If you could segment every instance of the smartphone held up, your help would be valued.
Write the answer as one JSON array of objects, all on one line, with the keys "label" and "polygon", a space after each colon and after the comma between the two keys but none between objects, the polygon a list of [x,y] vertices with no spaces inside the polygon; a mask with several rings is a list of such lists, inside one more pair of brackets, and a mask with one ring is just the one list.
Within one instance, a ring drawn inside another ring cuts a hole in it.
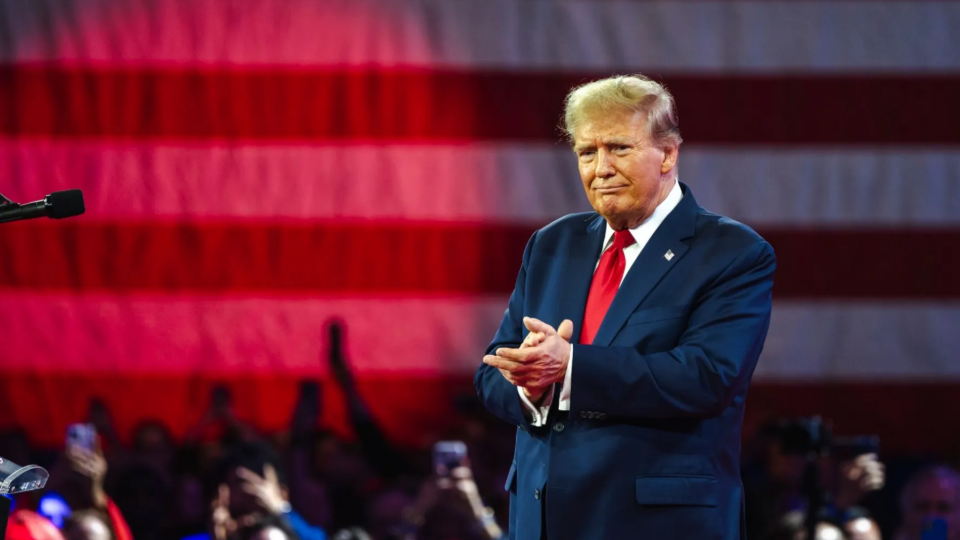
[{"label": "smartphone held up", "polygon": [[66,442],[66,448],[77,447],[92,451],[96,448],[96,428],[91,424],[75,423],[69,425],[67,429]]},{"label": "smartphone held up", "polygon": [[467,448],[465,443],[461,441],[441,441],[434,444],[433,455],[434,472],[441,477],[447,477],[455,468],[463,466],[469,466],[467,454]]}]

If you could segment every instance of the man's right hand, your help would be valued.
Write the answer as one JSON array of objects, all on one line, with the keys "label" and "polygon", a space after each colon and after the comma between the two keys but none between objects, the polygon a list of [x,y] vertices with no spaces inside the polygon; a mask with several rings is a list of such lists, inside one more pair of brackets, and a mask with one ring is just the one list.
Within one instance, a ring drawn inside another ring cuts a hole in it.
[{"label": "man's right hand", "polygon": [[[550,387],[549,386],[532,388],[519,384],[508,370],[501,368],[499,370],[504,377],[512,384],[520,387],[524,394],[536,406]],[[525,318],[525,323],[529,331],[526,337],[519,347],[520,350],[539,346],[548,337],[545,332],[535,331],[531,328],[532,323]],[[561,325],[560,334],[563,339],[569,340],[572,335],[572,325]]]}]

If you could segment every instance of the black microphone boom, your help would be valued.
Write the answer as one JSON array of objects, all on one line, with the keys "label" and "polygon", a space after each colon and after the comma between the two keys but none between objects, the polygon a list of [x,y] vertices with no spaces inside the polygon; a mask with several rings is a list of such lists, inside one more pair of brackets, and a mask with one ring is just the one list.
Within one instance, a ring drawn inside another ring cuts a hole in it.
[{"label": "black microphone boom", "polygon": [[63,191],[54,192],[46,196],[44,200],[21,204],[14,203],[0,204],[0,223],[44,217],[59,219],[80,215],[85,212],[84,202],[81,190],[75,189]]}]

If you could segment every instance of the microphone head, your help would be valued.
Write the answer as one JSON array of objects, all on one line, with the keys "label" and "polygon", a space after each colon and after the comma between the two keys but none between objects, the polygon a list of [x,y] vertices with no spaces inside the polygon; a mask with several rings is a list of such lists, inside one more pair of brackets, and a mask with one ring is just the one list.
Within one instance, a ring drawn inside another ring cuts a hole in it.
[{"label": "microphone head", "polygon": [[46,196],[47,216],[54,219],[60,219],[80,215],[85,212],[85,208],[81,190],[77,189],[54,192]]}]

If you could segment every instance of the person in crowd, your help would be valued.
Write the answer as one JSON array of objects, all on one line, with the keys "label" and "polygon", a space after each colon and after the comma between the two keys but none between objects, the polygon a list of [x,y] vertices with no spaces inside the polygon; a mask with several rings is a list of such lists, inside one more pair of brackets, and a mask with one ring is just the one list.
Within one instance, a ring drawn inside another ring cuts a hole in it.
[{"label": "person in crowd", "polygon": [[414,499],[408,491],[398,486],[389,486],[372,497],[368,502],[366,506],[365,520],[366,524],[365,531],[373,538],[377,540],[385,540],[401,536],[404,529],[405,510],[413,505]]},{"label": "person in crowd", "polygon": [[162,540],[171,534],[172,525],[170,515],[175,497],[173,471],[175,448],[172,437],[164,424],[154,419],[143,419],[135,426],[132,436],[132,447],[128,448],[121,443],[106,404],[103,400],[95,398],[90,401],[88,412],[88,422],[93,425],[101,444],[101,454],[106,458],[110,473],[105,480],[106,490],[112,494],[134,537],[138,540]]},{"label": "person in crowd", "polygon": [[[775,526],[762,536],[762,540],[807,540],[807,530],[804,523],[805,516],[803,512],[793,511],[782,516]],[[817,523],[815,535],[815,540],[850,540],[843,528],[830,521],[822,521]]]},{"label": "person in crowd", "polygon": [[164,540],[168,523],[167,519],[172,501],[172,487],[169,472],[152,463],[134,459],[121,466],[112,477],[110,484],[111,493],[128,524],[133,537],[139,540]]},{"label": "person in crowd", "polygon": [[[802,491],[802,478],[805,462],[804,456],[784,454],[775,424],[771,423],[762,427],[754,443],[759,456],[743,467],[743,480],[746,503],[745,507],[748,538],[762,537],[772,528],[780,525],[783,516],[794,511],[806,511],[807,502]],[[885,467],[876,454],[862,454],[836,464],[826,459],[821,464],[824,487],[828,488],[826,505],[821,515],[843,525],[849,520],[870,515],[859,504],[868,494],[880,490],[885,484]]]},{"label": "person in crowd", "polygon": [[496,521],[493,509],[485,505],[482,499],[471,468],[466,466],[461,466],[451,470],[448,478],[438,478],[438,483],[442,489],[455,492],[455,496],[448,498],[453,501],[459,500],[467,502],[466,506],[470,511],[469,521],[472,521],[474,529],[479,530],[482,540],[500,540],[504,534]]},{"label": "person in crowd", "polygon": [[326,535],[324,531],[307,523],[290,505],[283,471],[276,453],[263,441],[235,443],[221,463],[210,513],[210,525],[211,535],[214,540],[244,540],[248,538],[260,537],[272,540],[281,538],[289,540],[326,540]]},{"label": "person in crowd", "polygon": [[844,524],[844,529],[850,540],[882,540],[881,532],[877,523],[871,518],[863,516],[850,519]]},{"label": "person in crowd", "polygon": [[63,534],[49,519],[32,510],[23,508],[17,508],[9,515],[5,540],[64,540]]},{"label": "person in crowd", "polygon": [[311,523],[335,530],[363,525],[365,520],[367,503],[391,483],[410,473],[411,465],[384,433],[362,396],[342,346],[344,329],[339,321],[331,321],[326,328],[328,339],[328,368],[345,399],[346,409],[356,440],[350,443],[342,441],[329,431],[318,428],[323,387],[319,381],[302,380],[292,419],[289,458],[291,477],[291,498],[295,506],[306,508],[304,517]]},{"label": "person in crowd", "polygon": [[443,476],[432,476],[422,483],[416,500],[405,510],[406,532],[396,536],[400,540],[442,540],[452,538],[464,540],[499,540],[505,537],[497,522],[493,509],[484,504],[470,468],[464,465],[453,469]]},{"label": "person in crowd", "polygon": [[141,422],[134,428],[132,453],[138,461],[150,464],[160,471],[168,471],[172,469],[176,450],[170,432],[162,422],[155,420],[149,419]]},{"label": "person in crowd", "polygon": [[101,514],[106,518],[106,523],[110,531],[111,538],[115,540],[133,540],[132,532],[120,508],[108,494],[105,488],[105,481],[109,468],[101,446],[101,438],[97,435],[92,449],[74,444],[68,444],[60,461],[51,473],[48,489],[62,495],[73,512],[90,511]]},{"label": "person in crowd", "polygon": [[950,467],[939,465],[933,465],[916,472],[907,482],[901,492],[900,500],[902,523],[895,535],[894,540],[922,540],[924,527],[933,520],[943,520],[949,540],[960,540],[960,473]]},{"label": "person in crowd", "polygon": [[115,540],[111,530],[108,516],[104,513],[100,511],[91,509],[77,511],[64,520],[63,533],[66,540]]},{"label": "person in crowd", "polygon": [[[291,473],[293,477],[293,492],[298,495],[294,500],[298,506],[311,509],[312,516],[320,519],[329,529],[338,529],[363,525],[366,502],[384,487],[383,481],[376,473],[372,464],[357,443],[349,443],[341,440],[332,433],[323,429],[315,430],[306,439],[293,444],[290,453]],[[308,494],[315,494],[317,498],[309,498]]]},{"label": "person in crowd", "polygon": [[356,527],[350,527],[352,528],[342,529],[338,531],[332,536],[332,540],[374,540],[374,538],[363,529]]}]

